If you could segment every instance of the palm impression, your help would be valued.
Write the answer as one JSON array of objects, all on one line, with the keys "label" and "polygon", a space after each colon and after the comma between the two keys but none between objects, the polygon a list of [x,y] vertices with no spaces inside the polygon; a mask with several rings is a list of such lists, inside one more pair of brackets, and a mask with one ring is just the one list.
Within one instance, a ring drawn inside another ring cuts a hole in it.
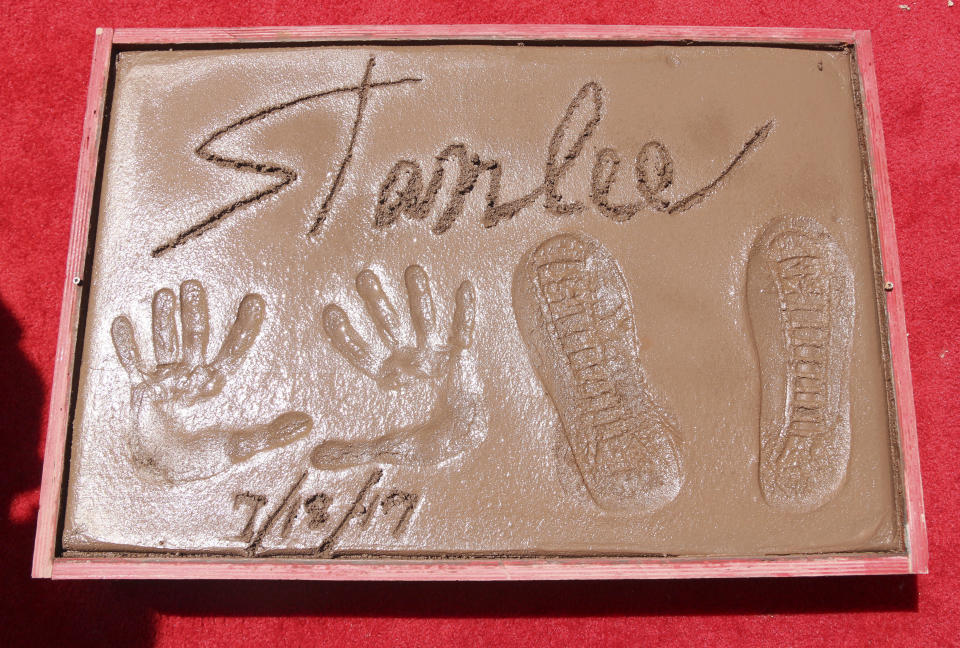
[{"label": "palm impression", "polygon": [[151,369],[141,358],[132,323],[124,314],[112,322],[111,334],[117,357],[131,379],[131,400],[135,428],[128,440],[133,463],[140,475],[153,481],[178,482],[207,478],[224,471],[258,453],[286,445],[306,435],[312,425],[312,419],[302,412],[287,412],[264,424],[235,428],[217,426],[194,431],[186,429],[182,420],[187,409],[199,405],[221,393],[229,376],[235,373],[259,334],[266,309],[265,300],[258,294],[247,294],[239,305],[236,318],[214,358],[208,362],[209,322],[206,293],[198,280],[187,280],[181,284],[179,303],[180,333],[177,324],[178,299],[172,290],[164,288],[155,292],[152,303],[152,336],[155,364]]},{"label": "palm impression", "polygon": [[472,350],[476,308],[475,290],[471,282],[463,281],[455,292],[455,309],[448,337],[444,340],[437,329],[436,316],[429,279],[422,266],[410,265],[404,274],[414,346],[405,346],[400,342],[406,338],[397,310],[385,293],[379,276],[370,269],[363,270],[356,278],[356,290],[387,353],[376,353],[352,325],[345,311],[339,305],[330,304],[323,311],[323,327],[334,349],[357,370],[376,382],[382,391],[387,392],[429,382],[437,383],[435,402],[421,403],[426,418],[422,423],[390,430],[372,440],[352,441],[327,441],[315,448],[311,458],[316,468],[335,469],[367,463],[418,465],[440,463],[478,445],[486,436],[487,418],[482,387]]}]

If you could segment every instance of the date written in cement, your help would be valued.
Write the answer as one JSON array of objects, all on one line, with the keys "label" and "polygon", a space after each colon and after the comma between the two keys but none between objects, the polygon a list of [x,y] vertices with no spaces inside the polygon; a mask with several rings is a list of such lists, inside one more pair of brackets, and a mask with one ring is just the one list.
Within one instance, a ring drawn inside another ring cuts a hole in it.
[{"label": "date written in cement", "polygon": [[[315,534],[320,540],[309,553],[319,558],[332,558],[338,539],[352,527],[362,533],[372,530],[374,519],[378,517],[387,521],[390,533],[397,539],[404,534],[420,500],[420,495],[396,489],[378,488],[384,471],[378,468],[367,475],[354,494],[329,494],[325,492],[306,493],[302,487],[308,473],[303,472],[276,505],[272,505],[267,495],[245,491],[233,494],[233,510],[245,512],[240,531],[229,539],[245,542],[248,556],[268,555],[261,547],[268,533],[275,532],[281,540],[287,540],[296,527],[300,533]],[[342,496],[349,498],[349,505],[338,514],[332,513],[339,508],[337,502]]]}]

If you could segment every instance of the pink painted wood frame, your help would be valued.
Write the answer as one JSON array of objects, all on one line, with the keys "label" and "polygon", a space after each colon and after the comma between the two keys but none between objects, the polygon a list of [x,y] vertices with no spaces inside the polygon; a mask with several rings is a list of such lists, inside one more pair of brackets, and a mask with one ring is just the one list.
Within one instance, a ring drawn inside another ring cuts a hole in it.
[{"label": "pink painted wood frame", "polygon": [[[551,25],[417,26],[331,26],[271,28],[151,29],[97,29],[78,173],[50,408],[33,565],[33,577],[84,578],[396,580],[482,580],[749,577],[927,573],[928,555],[914,406],[899,265],[871,39],[868,31],[821,29]],[[87,253],[108,79],[115,46],[216,43],[220,45],[281,42],[469,40],[510,41],[565,40],[655,42],[684,41],[730,43],[854,45],[865,113],[868,155],[882,261],[902,462],[906,552],[890,554],[845,554],[757,558],[621,558],[418,560],[325,560],[133,557],[71,558],[57,556],[57,533],[61,510],[69,425],[69,414],[85,257]]]}]

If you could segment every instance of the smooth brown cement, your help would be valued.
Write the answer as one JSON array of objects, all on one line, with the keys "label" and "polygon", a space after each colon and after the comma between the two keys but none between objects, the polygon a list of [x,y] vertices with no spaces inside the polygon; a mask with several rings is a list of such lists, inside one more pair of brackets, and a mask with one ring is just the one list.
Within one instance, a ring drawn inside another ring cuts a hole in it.
[{"label": "smooth brown cement", "polygon": [[255,556],[742,555],[901,550],[902,542],[870,231],[849,52],[760,47],[446,45],[130,52],[117,55],[76,407],[63,538],[65,552],[181,552]]}]

